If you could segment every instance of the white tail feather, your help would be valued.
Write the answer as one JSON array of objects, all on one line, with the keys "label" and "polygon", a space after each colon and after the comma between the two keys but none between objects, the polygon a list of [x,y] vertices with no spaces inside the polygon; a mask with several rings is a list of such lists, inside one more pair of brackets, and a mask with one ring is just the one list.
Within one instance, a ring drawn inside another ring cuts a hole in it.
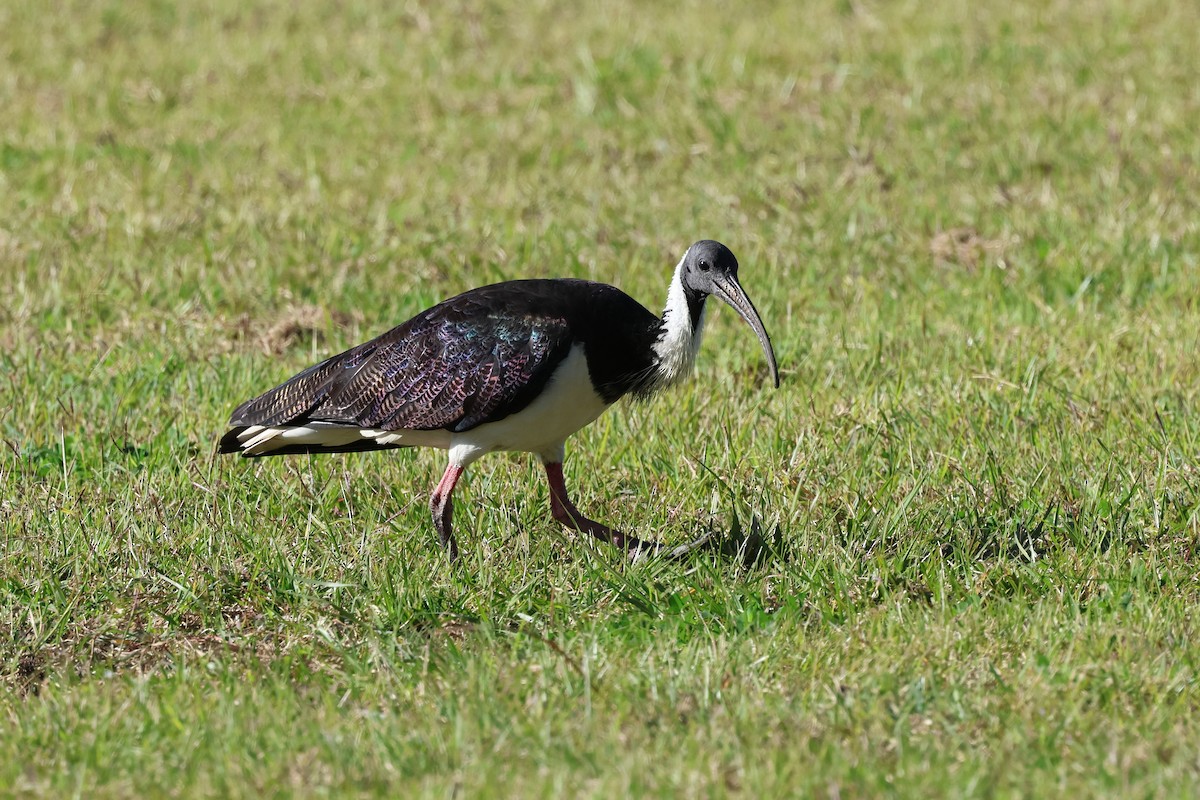
[{"label": "white tail feather", "polygon": [[372,440],[382,445],[430,446],[448,448],[450,433],[444,430],[428,431],[365,429],[324,422],[310,422],[301,426],[249,426],[237,436],[245,455],[264,455],[278,449],[296,445],[337,448],[363,440]]}]

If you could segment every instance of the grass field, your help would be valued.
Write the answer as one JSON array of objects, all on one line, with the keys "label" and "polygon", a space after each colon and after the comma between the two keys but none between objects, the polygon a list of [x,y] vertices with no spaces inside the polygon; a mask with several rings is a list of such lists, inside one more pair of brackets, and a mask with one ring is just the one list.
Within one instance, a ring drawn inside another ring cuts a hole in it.
[{"label": "grass field", "polygon": [[[20,796],[689,796],[1195,796],[1200,790],[1200,552],[1200,61],[1193,4],[1144,0],[753,3],[347,2],[331,4],[136,1],[47,5],[1,1],[0,18],[0,794]],[[436,451],[245,461],[213,456],[232,407],[312,362],[389,328],[439,299],[494,279],[555,275],[604,279],[658,310],[681,250],[698,237],[727,242],[776,343],[784,386],[771,389],[755,337],[727,308],[715,310],[692,382],[645,405],[616,407],[570,443],[567,476],[582,509],[638,535],[674,543],[715,528],[725,546],[680,563],[625,565],[614,551],[565,534],[550,519],[542,471],[529,456],[493,456],[472,468],[457,497],[461,563],[447,565],[425,505],[445,462]]]}]

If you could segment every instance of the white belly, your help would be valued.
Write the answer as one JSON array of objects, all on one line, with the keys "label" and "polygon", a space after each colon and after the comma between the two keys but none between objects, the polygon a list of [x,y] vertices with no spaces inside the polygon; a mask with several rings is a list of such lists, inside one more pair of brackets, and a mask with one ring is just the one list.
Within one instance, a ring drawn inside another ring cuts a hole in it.
[{"label": "white belly", "polygon": [[451,435],[451,460],[464,466],[486,453],[498,451],[519,451],[536,453],[548,460],[561,460],[564,441],[572,434],[598,418],[609,405],[594,390],[589,375],[583,345],[577,343],[554,372],[541,393],[523,410],[498,421],[483,424],[469,431]]}]

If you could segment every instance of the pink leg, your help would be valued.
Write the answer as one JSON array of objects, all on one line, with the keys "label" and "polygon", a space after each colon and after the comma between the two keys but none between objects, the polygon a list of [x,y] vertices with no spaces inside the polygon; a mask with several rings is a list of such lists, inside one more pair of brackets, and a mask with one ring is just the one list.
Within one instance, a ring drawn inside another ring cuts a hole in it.
[{"label": "pink leg", "polygon": [[585,533],[629,552],[631,556],[646,552],[657,552],[662,546],[656,543],[645,542],[585,517],[574,505],[569,498],[564,482],[561,462],[547,462],[544,464],[550,488],[552,515],[563,526]]},{"label": "pink leg", "polygon": [[439,535],[442,546],[448,550],[451,562],[458,559],[458,548],[452,532],[452,516],[453,512],[452,493],[464,470],[463,466],[450,463],[430,498],[430,507],[435,527]]}]

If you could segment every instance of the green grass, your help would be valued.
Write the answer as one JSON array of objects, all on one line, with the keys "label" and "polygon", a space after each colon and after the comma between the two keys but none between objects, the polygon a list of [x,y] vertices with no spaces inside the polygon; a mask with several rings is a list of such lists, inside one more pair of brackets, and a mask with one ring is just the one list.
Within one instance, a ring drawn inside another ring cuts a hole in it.
[{"label": "green grass", "polygon": [[[17,796],[1133,796],[1194,796],[1200,789],[1200,698],[1197,691],[1200,512],[1200,57],[1188,2],[970,3],[507,3],[138,3],[0,4],[0,787]],[[567,274],[612,282],[657,309],[682,248],[704,236],[729,243],[775,342],[785,383],[772,391],[753,335],[725,308],[714,313],[693,382],[646,405],[617,407],[570,442],[567,475],[581,509],[639,535],[675,543],[713,527],[727,547],[767,545],[755,564],[729,552],[634,566],[551,523],[544,480],[530,457],[492,456],[470,470],[456,505],[462,564],[446,565],[425,507],[444,456],[418,452],[246,462],[212,455],[231,408],[310,363],[392,326],[440,298],[494,279]]]}]

